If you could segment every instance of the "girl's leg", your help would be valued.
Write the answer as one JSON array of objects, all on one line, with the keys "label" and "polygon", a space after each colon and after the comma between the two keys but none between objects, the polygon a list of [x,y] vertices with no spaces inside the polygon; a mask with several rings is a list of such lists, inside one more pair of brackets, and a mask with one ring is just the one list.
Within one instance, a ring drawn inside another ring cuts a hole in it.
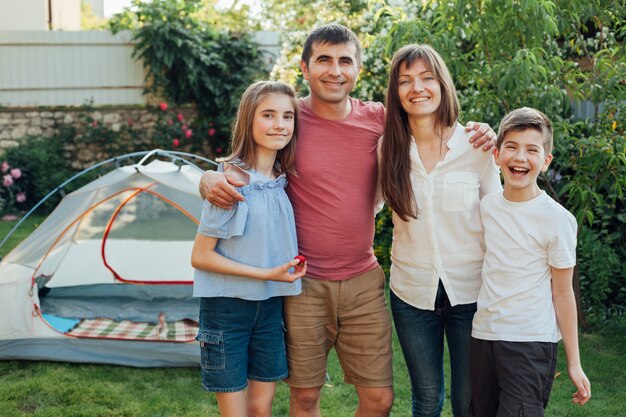
[{"label": "girl's leg", "polygon": [[243,391],[238,391],[236,392],[220,392],[216,393],[217,400],[220,413],[220,417],[242,417],[247,415],[246,406],[246,393]]},{"label": "girl's leg", "polygon": [[248,381],[247,400],[247,405],[248,417],[271,417],[272,413],[272,404],[275,392],[276,382],[265,382],[250,380]]},{"label": "girl's leg", "polygon": [[412,417],[439,417],[443,408],[444,396],[443,355],[443,336],[444,330],[443,319],[436,306],[435,311],[421,310],[406,303],[396,296],[392,291],[390,295],[390,302],[397,334],[405,359],[411,381],[413,398]]}]

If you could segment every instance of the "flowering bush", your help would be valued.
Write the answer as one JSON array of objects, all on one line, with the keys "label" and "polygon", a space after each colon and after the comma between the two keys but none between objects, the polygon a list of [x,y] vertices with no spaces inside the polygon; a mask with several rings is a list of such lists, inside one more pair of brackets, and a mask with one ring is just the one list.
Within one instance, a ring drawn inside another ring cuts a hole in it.
[{"label": "flowering bush", "polygon": [[0,192],[0,212],[4,214],[19,210],[26,201],[26,193],[22,190],[20,181],[23,177],[21,168],[15,167],[11,167],[6,159],[0,166],[1,183]]},{"label": "flowering bush", "polygon": [[229,139],[227,135],[219,133],[225,129],[217,127],[218,122],[214,122],[200,116],[196,117],[189,117],[173,108],[166,102],[161,102],[158,106],[156,111],[157,115],[156,125],[154,129],[153,139],[153,146],[164,149],[183,150],[210,156],[218,156],[224,152],[225,144]]}]

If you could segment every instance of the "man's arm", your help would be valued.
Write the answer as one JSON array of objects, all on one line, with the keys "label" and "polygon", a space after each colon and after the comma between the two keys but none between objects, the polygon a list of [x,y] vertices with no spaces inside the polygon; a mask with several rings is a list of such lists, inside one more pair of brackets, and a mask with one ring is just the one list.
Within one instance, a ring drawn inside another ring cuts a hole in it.
[{"label": "man's arm", "polygon": [[226,173],[214,171],[206,171],[201,178],[199,186],[199,191],[203,199],[207,200],[215,206],[225,209],[230,209],[237,201],[244,201],[244,197],[236,191],[235,187],[242,187],[244,183],[226,175]]},{"label": "man's arm", "polygon": [[591,398],[590,383],[582,368],[579,353],[577,319],[577,314],[574,294],[572,284],[573,268],[562,269],[551,267],[552,285],[552,298],[558,324],[563,340],[567,361],[567,366],[569,375],[577,390],[572,397],[573,402],[582,406]]},{"label": "man's arm", "polygon": [[472,143],[475,148],[477,148],[482,145],[482,151],[489,151],[496,144],[497,136],[493,129],[489,125],[485,123],[471,122],[466,123],[465,132],[476,131],[470,138],[470,143]]}]

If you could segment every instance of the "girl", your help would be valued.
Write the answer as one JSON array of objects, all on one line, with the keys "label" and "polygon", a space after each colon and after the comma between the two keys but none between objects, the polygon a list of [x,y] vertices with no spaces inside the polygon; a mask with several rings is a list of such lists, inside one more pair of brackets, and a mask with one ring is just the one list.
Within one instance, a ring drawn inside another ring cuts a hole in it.
[{"label": "girl", "polygon": [[443,406],[444,390],[443,367],[443,338],[445,333],[451,358],[451,399],[453,414],[457,417],[470,416],[469,344],[473,317],[480,285],[484,246],[483,231],[479,214],[479,200],[484,195],[501,189],[498,171],[490,152],[476,152],[468,141],[469,136],[457,121],[459,105],[452,79],[440,55],[431,46],[414,44],[400,48],[392,59],[387,94],[387,113],[381,149],[381,183],[383,196],[393,211],[392,217],[394,223],[390,285],[390,298],[393,317],[411,380],[413,397],[413,416],[439,416]]},{"label": "girl", "polygon": [[251,85],[242,95],[232,135],[231,154],[222,160],[218,169],[249,183],[238,190],[246,199],[232,210],[222,209],[205,201],[192,255],[192,266],[196,269],[194,281],[194,296],[200,297],[200,329],[197,338],[201,346],[202,384],[207,391],[215,391],[221,416],[270,416],[276,381],[287,377],[282,311],[282,297],[299,294],[301,290],[300,278],[306,273],[306,265],[293,258],[298,253],[293,211],[285,191],[287,173],[295,175],[293,164],[297,133],[297,107],[293,88],[281,82],[261,81]]}]

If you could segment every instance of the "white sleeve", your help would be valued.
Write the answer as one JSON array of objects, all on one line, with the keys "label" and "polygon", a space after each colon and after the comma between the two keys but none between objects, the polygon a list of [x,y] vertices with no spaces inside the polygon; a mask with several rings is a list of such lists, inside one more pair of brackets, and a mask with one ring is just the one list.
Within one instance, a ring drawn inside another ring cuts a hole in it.
[{"label": "white sleeve", "polygon": [[567,212],[560,216],[553,224],[549,231],[547,248],[548,256],[548,264],[553,267],[561,269],[574,267],[576,263],[577,224],[574,216]]}]

